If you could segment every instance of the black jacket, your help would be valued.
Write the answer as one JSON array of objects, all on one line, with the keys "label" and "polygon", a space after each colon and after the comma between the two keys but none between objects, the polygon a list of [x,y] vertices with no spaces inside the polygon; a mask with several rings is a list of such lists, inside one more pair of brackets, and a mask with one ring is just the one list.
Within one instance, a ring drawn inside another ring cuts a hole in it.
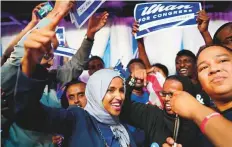
[{"label": "black jacket", "polygon": [[[145,134],[145,146],[150,147],[150,145],[154,142],[158,143],[161,147],[163,145],[162,144],[166,142],[166,138],[168,137],[172,137],[173,135],[174,126],[175,120],[175,116],[170,115],[156,106],[134,102],[130,101],[130,96],[133,89],[133,87],[128,84],[127,85],[127,91],[126,96],[120,117],[122,121],[138,128],[140,128],[144,130]],[[199,140],[199,132],[200,132],[197,126],[192,121],[181,118],[180,119],[180,123],[179,134],[177,140],[177,142],[183,145],[183,147],[200,147],[201,145],[200,141]],[[126,82],[129,83],[130,79]]]}]

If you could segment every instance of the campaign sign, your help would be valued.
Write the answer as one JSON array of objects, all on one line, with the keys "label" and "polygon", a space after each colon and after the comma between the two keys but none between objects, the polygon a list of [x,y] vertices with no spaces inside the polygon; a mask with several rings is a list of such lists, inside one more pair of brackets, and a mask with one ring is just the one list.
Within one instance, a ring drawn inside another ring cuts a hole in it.
[{"label": "campaign sign", "polygon": [[56,50],[54,52],[55,56],[56,55],[67,57],[72,57],[77,51],[78,50],[66,47],[58,46]]},{"label": "campaign sign", "polygon": [[134,11],[134,15],[135,19],[139,22],[139,31],[135,36],[136,39],[141,38],[148,35],[149,34],[159,30],[162,30],[166,28],[183,27],[194,25],[196,25],[196,20],[197,14],[196,14],[200,9],[201,11],[201,3],[199,2],[153,2],[151,3],[147,3],[137,4],[135,7]]},{"label": "campaign sign", "polygon": [[87,0],[83,1],[76,1],[75,5],[71,11],[72,14],[69,16],[71,16],[71,20],[74,19],[74,21],[77,27],[80,28],[89,18],[106,0]]},{"label": "campaign sign", "polygon": [[56,30],[56,36],[59,43],[59,46],[65,46],[65,40],[66,42],[65,37],[65,28],[63,27],[57,27]]}]

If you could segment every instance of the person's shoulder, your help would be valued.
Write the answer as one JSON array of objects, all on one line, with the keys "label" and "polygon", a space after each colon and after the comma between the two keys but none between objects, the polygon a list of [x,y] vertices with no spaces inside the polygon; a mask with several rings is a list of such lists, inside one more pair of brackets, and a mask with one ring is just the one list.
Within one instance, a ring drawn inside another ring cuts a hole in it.
[{"label": "person's shoulder", "polygon": [[149,97],[150,93],[148,91],[144,91],[143,96],[145,97]]},{"label": "person's shoulder", "polygon": [[210,98],[207,93],[203,90],[201,85],[199,84],[201,83],[196,83],[198,84],[193,84],[196,94],[195,98],[202,104],[208,106],[210,106]]},{"label": "person's shoulder", "polygon": [[225,117],[225,118],[231,121],[232,121],[232,108],[228,109],[220,113]]},{"label": "person's shoulder", "polygon": [[165,110],[160,109],[158,106],[149,104],[145,104],[147,105],[148,112],[150,112],[150,116],[155,117],[163,118],[164,116],[164,114]]},{"label": "person's shoulder", "polygon": [[193,87],[196,89],[194,90],[201,91],[202,89],[202,85],[201,87],[200,83],[195,83],[197,84],[193,84]]},{"label": "person's shoulder", "polygon": [[70,113],[75,116],[82,117],[88,116],[89,115],[87,111],[84,110],[84,109],[77,106],[69,106],[67,109],[69,112]]}]

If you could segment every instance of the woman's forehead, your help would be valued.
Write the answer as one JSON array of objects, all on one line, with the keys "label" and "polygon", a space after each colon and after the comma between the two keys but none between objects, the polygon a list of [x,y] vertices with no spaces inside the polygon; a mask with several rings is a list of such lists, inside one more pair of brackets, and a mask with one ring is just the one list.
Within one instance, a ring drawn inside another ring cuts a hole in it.
[{"label": "woman's forehead", "polygon": [[113,78],[110,84],[110,86],[119,86],[124,84],[124,83],[123,79],[119,77],[114,77],[116,78]]}]

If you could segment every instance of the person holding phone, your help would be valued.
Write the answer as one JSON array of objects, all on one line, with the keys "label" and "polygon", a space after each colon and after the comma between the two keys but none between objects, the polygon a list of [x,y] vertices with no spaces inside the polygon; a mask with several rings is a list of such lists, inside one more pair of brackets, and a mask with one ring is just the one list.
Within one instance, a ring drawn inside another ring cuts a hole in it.
[{"label": "person holding phone", "polygon": [[45,4],[46,3],[41,3],[37,5],[32,11],[32,16],[31,20],[27,25],[15,38],[8,46],[4,52],[2,57],[1,60],[1,66],[5,63],[10,56],[14,49],[14,47],[25,34],[34,27],[35,27],[40,20],[40,19],[37,14],[37,13]]},{"label": "person holding phone", "polygon": [[[99,18],[94,17],[94,16],[90,18],[91,20],[88,25],[87,38],[83,42],[81,47],[78,51],[76,55],[64,66],[60,67],[57,72],[52,76],[54,77],[49,77],[50,80],[56,79],[60,82],[64,84],[75,78],[77,78],[79,75],[83,70],[81,66],[85,64],[84,62],[88,60],[88,57],[94,41],[94,37],[95,33],[99,30],[106,24],[108,14],[109,13],[105,12],[101,14]],[[25,66],[22,67],[22,69],[27,71],[31,69],[31,64],[35,65],[39,64],[38,60],[39,59],[40,60],[36,54],[36,56],[34,55],[30,56],[30,62],[26,62],[25,53],[27,53],[28,52],[24,50],[23,45],[25,38],[29,35],[27,34],[26,36],[22,38],[16,47],[15,52],[11,53],[15,56],[16,54],[19,55],[16,59],[8,61],[2,68],[2,86],[5,91],[7,91],[7,96],[5,97],[11,97],[11,95],[9,95],[9,91],[7,89],[10,84],[12,84],[12,81],[10,82],[7,80],[11,79],[13,80],[8,73],[9,73],[9,68],[12,67],[18,67],[20,63],[22,57],[24,54],[24,58],[22,62],[23,62],[28,65],[26,69],[24,68]],[[68,13],[64,11],[68,11],[71,7],[73,3],[72,1],[57,1],[54,8],[52,12],[51,12],[43,19],[39,23],[31,32],[36,32],[36,29],[44,26],[51,22],[52,22],[55,17],[59,17],[60,19],[64,18],[62,17]],[[46,87],[42,96],[44,98],[40,99],[46,98],[45,102],[49,101],[50,102],[52,98],[57,96],[51,94],[51,90],[46,90]],[[49,58],[54,56],[46,56],[49,54],[45,54],[40,62],[40,63],[43,67],[47,67],[47,61],[51,61],[53,59]],[[20,139],[19,141],[15,141],[18,143],[22,145],[23,142]],[[36,34],[36,38],[40,38],[40,34]],[[11,71],[12,74],[15,74],[16,71]],[[54,48],[56,44],[56,42],[54,42]],[[51,141],[51,137],[49,137],[49,141]],[[27,76],[30,76],[30,73],[28,73]],[[37,143],[39,142],[35,140],[33,140]],[[24,144],[23,146],[28,146],[28,144],[26,145]],[[30,93],[34,95],[36,93]],[[40,73],[43,74],[44,72]],[[23,85],[18,85],[21,86]],[[17,89],[18,90],[19,86]]]},{"label": "person holding phone", "polygon": [[[5,147],[31,146],[35,145],[39,147],[51,147],[53,146],[52,139],[51,141],[52,134],[43,133],[32,131],[26,130],[17,125],[11,117],[13,117],[13,114],[9,113],[9,116],[6,112],[7,115],[3,115],[6,120],[6,124],[3,125],[7,127],[6,128],[2,128],[3,130],[3,134],[2,136],[4,139],[3,143]],[[32,11],[32,18],[28,25],[25,28],[12,42],[8,48],[5,53],[10,59],[5,64],[7,65],[3,65],[2,70],[2,76],[5,75],[4,71],[9,75],[10,70],[6,68],[9,63],[14,65],[18,65],[24,53],[24,50],[19,50],[19,48],[23,46],[22,43],[25,39],[25,35],[31,30],[36,27],[39,27],[41,24],[41,19],[37,16],[38,11],[47,3],[41,3],[35,7]],[[58,99],[53,98],[47,99],[47,96],[43,96],[41,100],[42,103],[49,106],[56,107],[60,107],[60,103]],[[43,57],[41,64],[45,67],[47,67],[51,65],[53,60],[53,56],[51,57]],[[55,97],[56,93],[53,89],[50,92],[50,97]],[[49,92],[45,89],[45,93]],[[7,109],[7,110],[11,111],[11,108]],[[5,76],[1,79],[4,80]],[[16,49],[18,50],[14,50],[14,46]],[[2,86],[4,87],[4,81]],[[3,96],[2,99],[5,99]],[[7,97],[8,93],[6,96]]]},{"label": "person holding phone", "polygon": [[42,8],[38,11],[37,11],[36,15],[37,14],[40,19],[41,19],[47,16],[48,13],[52,11],[53,7],[53,5],[49,0],[47,3],[46,1]]}]

